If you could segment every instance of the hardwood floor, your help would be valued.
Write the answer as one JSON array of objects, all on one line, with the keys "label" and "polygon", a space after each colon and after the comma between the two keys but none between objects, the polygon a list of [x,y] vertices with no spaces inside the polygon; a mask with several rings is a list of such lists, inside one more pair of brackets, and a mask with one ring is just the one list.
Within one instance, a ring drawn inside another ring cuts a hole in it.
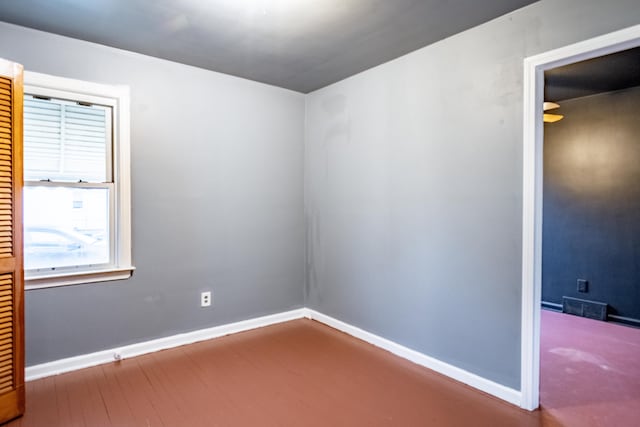
[{"label": "hardwood floor", "polygon": [[414,426],[546,426],[556,424],[542,412],[529,413],[316,322],[299,320],[99,366],[27,383],[27,410],[24,417],[9,423],[6,427],[137,426],[151,427],[160,426]]}]

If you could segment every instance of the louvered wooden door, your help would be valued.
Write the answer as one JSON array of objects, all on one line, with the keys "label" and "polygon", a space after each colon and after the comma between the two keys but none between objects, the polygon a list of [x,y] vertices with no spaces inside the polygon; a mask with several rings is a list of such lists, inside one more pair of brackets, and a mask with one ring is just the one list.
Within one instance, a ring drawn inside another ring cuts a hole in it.
[{"label": "louvered wooden door", "polygon": [[24,379],[23,260],[22,233],[22,152],[23,70],[21,65],[0,59],[0,424],[22,414],[25,406]]}]

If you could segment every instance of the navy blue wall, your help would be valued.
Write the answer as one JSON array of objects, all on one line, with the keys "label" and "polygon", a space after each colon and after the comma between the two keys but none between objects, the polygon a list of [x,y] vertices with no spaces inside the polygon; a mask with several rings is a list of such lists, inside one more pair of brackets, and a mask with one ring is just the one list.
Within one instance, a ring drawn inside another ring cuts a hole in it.
[{"label": "navy blue wall", "polygon": [[[640,319],[640,87],[562,102],[559,112],[565,115],[565,120],[545,126],[544,155],[544,191],[542,301],[561,303],[563,295],[610,303],[610,314]],[[589,280],[588,293],[577,293],[577,279]]]}]

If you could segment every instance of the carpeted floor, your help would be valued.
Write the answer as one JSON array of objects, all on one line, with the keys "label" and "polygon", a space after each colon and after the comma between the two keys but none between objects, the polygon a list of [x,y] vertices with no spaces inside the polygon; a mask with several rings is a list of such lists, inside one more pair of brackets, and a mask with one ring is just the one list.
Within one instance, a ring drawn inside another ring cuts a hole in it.
[{"label": "carpeted floor", "polygon": [[640,329],[543,310],[541,321],[541,372],[540,399],[543,410],[554,418],[560,425],[585,427],[594,426],[629,427],[640,426]]}]

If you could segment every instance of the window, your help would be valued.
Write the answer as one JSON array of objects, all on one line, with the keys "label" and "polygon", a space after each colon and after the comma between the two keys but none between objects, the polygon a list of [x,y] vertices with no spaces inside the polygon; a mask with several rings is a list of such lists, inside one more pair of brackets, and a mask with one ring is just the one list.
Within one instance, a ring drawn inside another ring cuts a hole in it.
[{"label": "window", "polygon": [[27,289],[34,288],[123,279],[131,276],[130,213],[128,87],[110,86],[26,72],[24,106],[24,266]]}]

